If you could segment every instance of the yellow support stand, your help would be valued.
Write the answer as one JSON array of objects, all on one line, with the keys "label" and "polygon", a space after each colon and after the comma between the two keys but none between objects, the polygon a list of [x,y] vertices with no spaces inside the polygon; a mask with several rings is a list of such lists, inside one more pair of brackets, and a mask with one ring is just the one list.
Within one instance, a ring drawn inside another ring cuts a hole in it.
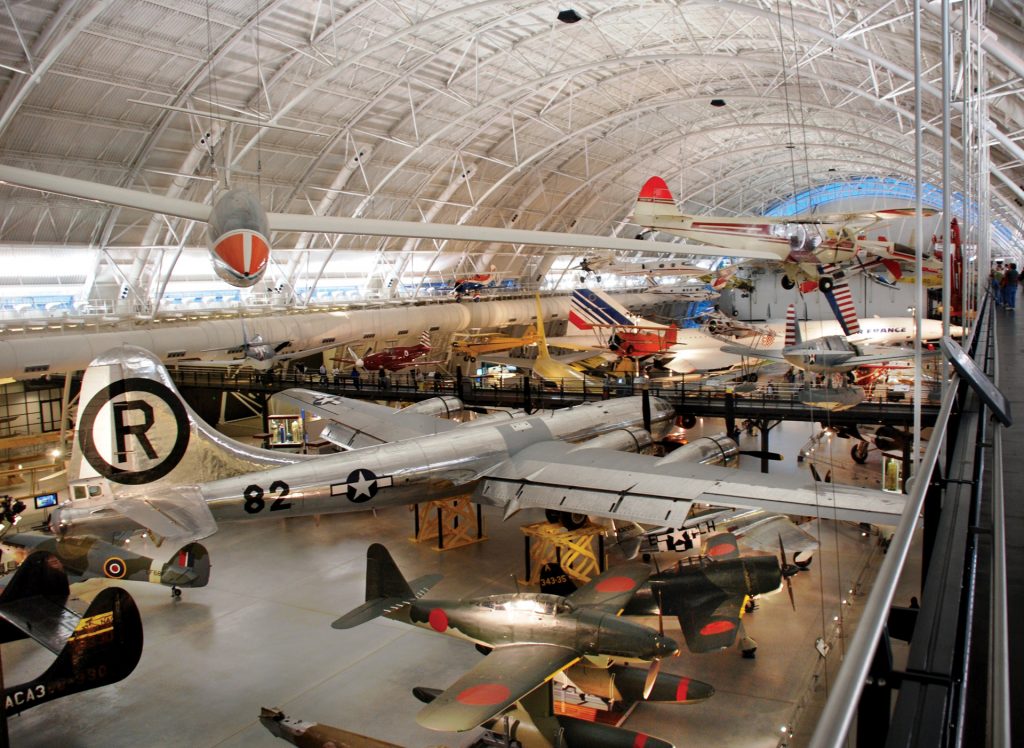
[{"label": "yellow support stand", "polygon": [[466,498],[459,498],[446,500],[432,501],[414,505],[411,509],[415,512],[414,519],[414,542],[428,542],[436,543],[436,550],[447,550],[483,541],[488,538],[484,535],[480,505],[475,505]]},{"label": "yellow support stand", "polygon": [[522,530],[526,545],[526,573],[525,584],[539,586],[541,570],[545,563],[557,562],[571,579],[578,585],[586,584],[595,576],[604,570],[603,527],[589,522],[578,529],[568,530],[558,523],[542,522],[523,526]]}]

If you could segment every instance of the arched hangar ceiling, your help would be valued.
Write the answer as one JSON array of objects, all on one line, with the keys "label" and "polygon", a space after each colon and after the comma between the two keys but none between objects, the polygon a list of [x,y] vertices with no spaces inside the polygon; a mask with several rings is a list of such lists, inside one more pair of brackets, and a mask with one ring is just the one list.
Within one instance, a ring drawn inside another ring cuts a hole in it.
[{"label": "arched hangar ceiling", "polygon": [[[470,2],[402,0],[10,0],[0,11],[0,162],[207,202],[218,180],[257,189],[268,210],[508,226],[600,234],[636,233],[627,221],[638,188],[652,173],[664,175],[685,207],[695,212],[748,213],[806,187],[854,176],[913,178],[913,49],[911,0],[769,2],[722,0],[557,3],[501,0]],[[180,221],[1,186],[0,242],[106,248],[136,283],[153,282],[155,261],[137,247],[202,245],[202,234]],[[959,33],[955,37],[954,99],[973,87],[989,94],[993,211],[1019,233],[1024,177],[1020,3],[998,0],[986,7],[985,78],[963,77]],[[368,250],[362,273],[486,270],[523,272],[536,249],[293,234],[275,237],[277,272],[286,275],[296,247]],[[923,13],[924,179],[941,182],[939,3],[927,3]],[[953,158],[960,162],[960,114],[955,113]],[[581,20],[561,23],[558,12],[572,7]],[[961,3],[954,3],[954,26],[959,29]]]}]

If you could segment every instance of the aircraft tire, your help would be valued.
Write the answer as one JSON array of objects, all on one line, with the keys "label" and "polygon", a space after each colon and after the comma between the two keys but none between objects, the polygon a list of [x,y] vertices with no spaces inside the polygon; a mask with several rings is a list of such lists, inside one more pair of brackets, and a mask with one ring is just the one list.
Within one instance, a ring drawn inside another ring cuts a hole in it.
[{"label": "aircraft tire", "polygon": [[865,442],[857,441],[851,448],[851,456],[854,461],[859,464],[865,464],[868,457],[868,444]]},{"label": "aircraft tire", "polygon": [[550,509],[545,509],[545,518],[552,523],[560,524],[565,528],[569,530],[578,529],[586,524],[588,520],[588,516],[584,514],[573,513]]},{"label": "aircraft tire", "polygon": [[794,281],[786,275],[783,275],[780,282],[783,289],[788,290],[792,290],[796,285]]},{"label": "aircraft tire", "polygon": [[681,423],[682,427],[688,429],[692,428],[696,425],[697,421],[696,417],[691,414],[686,414],[681,417]]},{"label": "aircraft tire", "polygon": [[827,276],[823,276],[819,279],[818,284],[819,290],[824,293],[832,290],[834,286],[834,281],[831,277]]}]

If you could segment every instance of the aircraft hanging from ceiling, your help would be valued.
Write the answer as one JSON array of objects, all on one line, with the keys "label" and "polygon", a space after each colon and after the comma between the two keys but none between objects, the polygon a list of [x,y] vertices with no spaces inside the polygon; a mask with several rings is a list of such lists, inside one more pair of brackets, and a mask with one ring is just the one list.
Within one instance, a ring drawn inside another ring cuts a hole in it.
[{"label": "aircraft hanging from ceiling", "polygon": [[[354,511],[469,495],[473,500],[502,507],[507,517],[526,507],[539,507],[570,519],[574,513],[656,524],[681,525],[694,502],[743,507],[761,506],[777,512],[808,515],[826,512],[828,517],[890,525],[902,510],[902,498],[878,491],[833,485],[826,494],[797,476],[745,475],[740,471],[624,452],[664,435],[676,412],[660,398],[631,397],[608,400],[512,419],[503,416],[439,433],[433,425],[419,436],[333,455],[283,455],[234,442],[211,428],[183,402],[165,368],[148,351],[122,346],[96,359],[83,379],[75,443],[68,472],[72,499],[54,508],[49,527],[57,536],[149,532],[175,544],[196,541],[217,531],[218,522]],[[417,428],[413,419],[402,422],[406,430]]]},{"label": "aircraft hanging from ceiling", "polygon": [[373,352],[371,346],[363,355],[356,354],[349,346],[347,358],[334,358],[335,362],[348,364],[369,371],[377,371],[383,369],[387,371],[394,372],[414,366],[436,365],[443,362],[439,361],[418,361],[431,352],[432,346],[429,332],[425,330],[421,334],[418,342],[411,346],[390,346],[380,351]]},{"label": "aircraft hanging from ceiling", "polygon": [[[870,271],[879,266],[898,278],[903,264],[917,265],[915,248],[881,238],[871,239],[865,235],[889,221],[915,215],[913,208],[896,208],[883,210],[780,218],[764,216],[734,217],[685,215],[679,211],[669,188],[661,177],[651,177],[641,188],[634,211],[633,221],[644,228],[674,234],[708,245],[721,247],[728,255],[739,256],[742,252],[757,250],[772,253],[772,259],[783,263],[785,274],[782,279],[782,288],[791,289],[802,282],[815,281],[822,292],[830,290],[838,276]],[[934,215],[936,211],[925,209],[924,216]],[[824,269],[827,263],[836,267],[831,270]]]},{"label": "aircraft hanging from ceiling", "polygon": [[440,579],[435,574],[412,582],[406,581],[384,545],[372,544],[367,551],[366,602],[331,624],[335,629],[349,629],[381,616],[473,642],[488,655],[418,713],[417,721],[426,728],[445,731],[470,730],[503,711],[580,658],[651,662],[643,695],[651,694],[658,677],[660,661],[679,652],[676,642],[648,627],[617,617],[621,610],[653,572],[648,565],[632,562],[612,568],[567,597],[541,593],[500,594],[466,600],[421,599],[423,594]]},{"label": "aircraft hanging from ceiling", "polygon": [[202,349],[201,354],[216,353],[223,352],[228,355],[241,354],[236,357],[228,359],[178,359],[176,365],[189,366],[236,367],[248,367],[260,371],[264,371],[285,363],[339,347],[334,342],[312,347],[294,349],[292,340],[283,340],[266,342],[260,333],[250,336],[246,333],[244,322],[242,326],[243,344],[227,347]]},{"label": "aircraft hanging from ceiling", "polygon": [[796,319],[795,305],[790,304],[787,309],[785,346],[779,351],[728,344],[721,347],[724,352],[738,355],[784,361],[801,370],[823,375],[843,374],[865,364],[896,360],[914,356],[913,350],[891,347],[869,348],[862,344],[854,343],[843,335],[832,335],[803,340]]},{"label": "aircraft hanging from ceiling", "polygon": [[652,280],[658,276],[677,276],[698,277],[710,273],[710,269],[698,267],[688,262],[680,260],[653,260],[638,262],[618,260],[613,253],[592,253],[583,258],[575,268],[581,273],[580,281],[584,282],[592,276],[599,283],[604,275],[629,276],[640,275]]},{"label": "aircraft hanging from ceiling", "polygon": [[[298,232],[535,245],[554,247],[577,247],[629,251],[651,251],[651,243],[614,237],[480,226],[454,225],[392,220],[277,213],[266,213],[256,196],[244,189],[229,190],[216,198],[213,207],[206,204],[0,164],[0,181],[16,186],[207,223],[211,257],[216,273],[229,284],[240,287],[251,287],[261,279],[268,265],[271,232]],[[720,256],[722,251],[714,247],[687,246],[684,253]],[[776,255],[759,249],[750,249],[731,254],[760,259],[773,259]],[[657,249],[666,252],[681,251],[668,242]]]}]

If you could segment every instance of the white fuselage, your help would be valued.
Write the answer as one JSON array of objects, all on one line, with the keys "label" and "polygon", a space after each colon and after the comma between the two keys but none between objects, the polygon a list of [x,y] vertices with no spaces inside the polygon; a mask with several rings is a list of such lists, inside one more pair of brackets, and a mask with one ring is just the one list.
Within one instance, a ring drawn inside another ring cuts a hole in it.
[{"label": "white fuselage", "polygon": [[[682,373],[702,371],[714,371],[731,367],[739,363],[739,356],[721,351],[722,340],[696,329],[680,330],[677,345],[669,351],[674,356],[666,365],[670,370]],[[899,345],[913,342],[915,334],[915,321],[909,317],[869,318],[859,320],[861,333],[848,339],[859,345]],[[842,335],[842,330],[837,320],[819,320],[798,322],[802,340]],[[785,334],[785,322],[769,322],[764,326],[776,333],[773,340],[762,336],[743,342],[747,346],[768,350],[779,350]],[[928,341],[941,339],[942,334],[941,321],[926,319],[922,321],[922,339]],[[962,328],[952,325],[951,334],[955,337],[962,335]]]}]

